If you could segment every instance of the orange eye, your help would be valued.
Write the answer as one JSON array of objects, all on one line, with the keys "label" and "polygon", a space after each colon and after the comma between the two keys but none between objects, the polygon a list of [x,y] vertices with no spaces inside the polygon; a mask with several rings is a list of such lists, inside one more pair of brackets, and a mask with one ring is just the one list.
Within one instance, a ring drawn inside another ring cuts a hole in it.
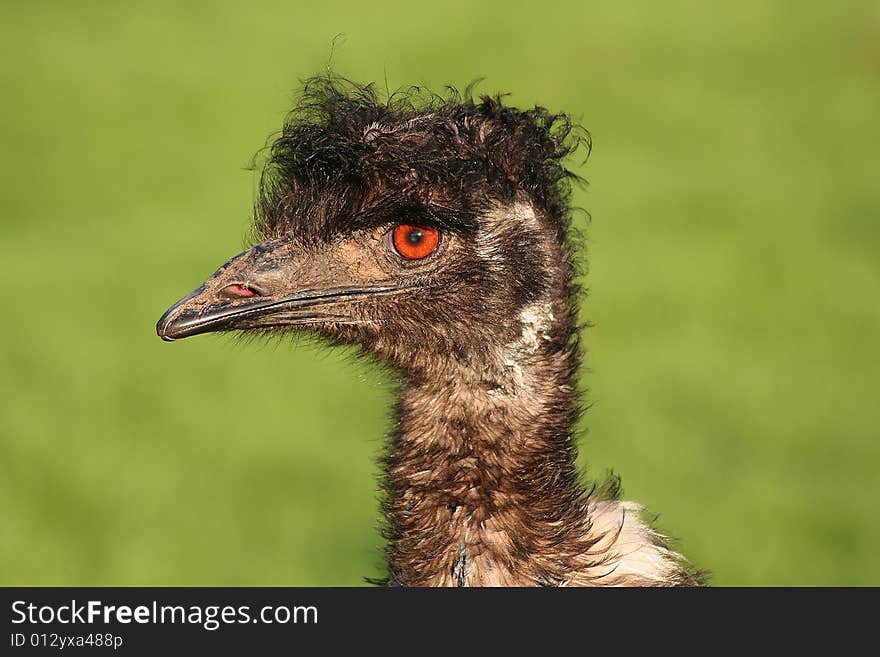
[{"label": "orange eye", "polygon": [[427,257],[437,248],[440,236],[438,230],[434,228],[410,225],[398,225],[393,229],[392,238],[393,245],[398,253],[406,259],[421,259]]}]

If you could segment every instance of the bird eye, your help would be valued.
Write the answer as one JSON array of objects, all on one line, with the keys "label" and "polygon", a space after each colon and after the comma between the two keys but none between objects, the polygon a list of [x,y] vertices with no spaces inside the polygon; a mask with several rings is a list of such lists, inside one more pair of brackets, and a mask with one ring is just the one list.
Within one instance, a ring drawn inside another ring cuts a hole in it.
[{"label": "bird eye", "polygon": [[434,228],[404,224],[396,226],[392,232],[392,242],[397,253],[406,259],[423,259],[435,251],[439,243],[440,235],[438,230]]}]

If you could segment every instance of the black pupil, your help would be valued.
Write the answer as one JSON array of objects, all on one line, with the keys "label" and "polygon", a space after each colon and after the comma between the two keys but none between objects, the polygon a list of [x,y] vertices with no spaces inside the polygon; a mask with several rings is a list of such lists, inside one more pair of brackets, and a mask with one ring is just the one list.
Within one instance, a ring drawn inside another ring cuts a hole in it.
[{"label": "black pupil", "polygon": [[413,245],[417,245],[423,240],[423,235],[422,230],[414,229],[410,230],[406,236],[407,241]]}]

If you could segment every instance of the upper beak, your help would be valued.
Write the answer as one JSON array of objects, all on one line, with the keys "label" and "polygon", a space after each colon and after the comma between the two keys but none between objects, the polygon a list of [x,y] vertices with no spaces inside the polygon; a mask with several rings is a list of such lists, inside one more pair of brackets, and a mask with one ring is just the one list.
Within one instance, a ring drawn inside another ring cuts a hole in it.
[{"label": "upper beak", "polygon": [[291,252],[288,245],[273,245],[263,243],[231,259],[200,287],[170,307],[157,322],[157,333],[163,340],[171,341],[203,333],[216,331],[314,323],[322,321],[345,321],[351,318],[344,312],[346,303],[358,298],[391,294],[400,289],[389,281],[359,281],[343,274],[330,279],[320,274],[328,269],[313,262],[311,267],[298,266],[296,254]]}]

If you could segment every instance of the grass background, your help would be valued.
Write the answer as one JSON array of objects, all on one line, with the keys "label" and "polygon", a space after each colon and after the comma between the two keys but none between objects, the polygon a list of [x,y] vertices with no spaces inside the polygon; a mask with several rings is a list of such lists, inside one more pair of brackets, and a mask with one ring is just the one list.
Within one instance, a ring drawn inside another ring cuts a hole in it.
[{"label": "grass background", "polygon": [[880,10],[875,2],[595,2],[297,3],[3,2],[0,6],[0,257],[5,295],[0,331],[0,585],[354,585],[380,573],[375,458],[381,449],[392,382],[369,365],[321,348],[236,343],[218,335],[165,345],[153,333],[159,314],[243,244],[255,179],[244,167],[269,134],[279,128],[297,81],[326,67],[333,36],[343,33],[332,60],[336,72],[383,86],[463,84],[484,75],[481,91],[512,91],[510,103],[570,111],[592,132],[596,148],[583,172],[592,186],[576,200],[589,211],[590,298],[585,301],[591,409],[583,422],[582,461],[594,475],[612,467],[622,475],[626,495],[662,512],[661,524],[718,585],[880,585],[880,418],[877,377],[880,360],[880,157]]}]

